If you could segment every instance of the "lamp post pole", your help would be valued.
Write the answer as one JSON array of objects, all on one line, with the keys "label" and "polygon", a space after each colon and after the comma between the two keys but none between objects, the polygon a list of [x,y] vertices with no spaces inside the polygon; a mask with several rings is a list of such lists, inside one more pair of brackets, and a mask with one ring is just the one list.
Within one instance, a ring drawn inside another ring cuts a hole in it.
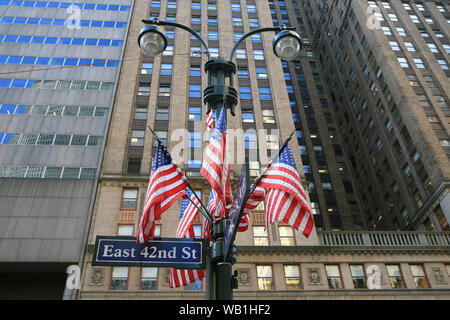
[{"label": "lamp post pole", "polygon": [[[157,30],[157,26],[172,26],[186,30],[201,42],[208,59],[204,67],[207,77],[207,85],[203,93],[203,100],[207,107],[207,114],[213,109],[216,114],[216,122],[222,108],[230,109],[231,114],[235,117],[235,110],[238,100],[238,93],[234,86],[234,76],[236,72],[236,66],[232,61],[238,45],[253,34],[271,31],[279,31],[273,41],[273,51],[281,60],[290,61],[296,59],[302,46],[300,37],[294,32],[295,28],[282,25],[278,27],[270,27],[255,29],[245,34],[234,44],[228,61],[219,56],[217,59],[211,59],[210,51],[206,43],[196,31],[189,27],[175,22],[163,21],[156,18],[141,20],[147,25],[141,31],[138,38],[138,42],[144,55],[154,56],[163,52],[167,45],[167,40],[162,32]],[[225,237],[226,219],[218,219],[212,224],[211,241],[206,269],[207,300],[233,300],[233,288],[237,288],[236,275],[232,275],[232,269],[235,259],[232,252],[225,256]],[[247,199],[245,197],[238,214],[241,215]],[[237,221],[233,228],[237,229],[240,220]],[[233,246],[235,232],[230,246]],[[248,157],[245,162],[248,168]]]}]

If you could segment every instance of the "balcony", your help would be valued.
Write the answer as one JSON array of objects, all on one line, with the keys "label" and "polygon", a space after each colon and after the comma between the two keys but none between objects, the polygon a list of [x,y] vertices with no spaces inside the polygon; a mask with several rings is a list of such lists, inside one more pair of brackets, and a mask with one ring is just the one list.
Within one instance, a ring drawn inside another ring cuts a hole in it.
[{"label": "balcony", "polygon": [[318,233],[319,242],[321,246],[356,246],[379,247],[414,247],[445,246],[450,246],[450,232],[405,232],[401,231],[381,232],[375,232],[363,231],[359,232],[347,231],[319,231]]}]

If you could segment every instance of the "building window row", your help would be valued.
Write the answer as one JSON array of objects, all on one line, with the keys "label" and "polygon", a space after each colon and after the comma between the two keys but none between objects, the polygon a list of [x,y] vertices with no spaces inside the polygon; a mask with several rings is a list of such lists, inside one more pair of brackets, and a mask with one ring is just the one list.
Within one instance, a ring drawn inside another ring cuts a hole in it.
[{"label": "building window row", "polygon": [[[74,25],[74,26],[78,24],[74,20],[70,20],[51,18],[27,17],[2,16],[0,22],[0,23],[15,24],[43,25],[62,26],[66,25],[68,23]],[[126,28],[128,22],[118,21],[113,21],[91,20],[79,20],[79,27],[87,27],[120,28]]]},{"label": "building window row", "polygon": [[64,66],[75,66],[82,67],[80,66],[93,67],[119,67],[119,60],[105,59],[98,59],[76,58],[39,57],[31,56],[12,56],[0,55],[0,64],[11,64],[34,65],[41,65]]},{"label": "building window row", "polygon": [[0,88],[22,88],[45,89],[55,89],[78,90],[112,90],[114,86],[114,82],[93,81],[75,80],[44,80],[22,79],[0,78]]},{"label": "building window row", "polygon": [[30,166],[8,165],[0,165],[0,177],[5,178],[34,178],[69,179],[95,179],[97,168],[64,167],[52,166]]},{"label": "building window row", "polygon": [[47,145],[61,146],[65,145],[76,146],[82,146],[95,147],[102,146],[103,138],[102,136],[88,135],[57,134],[36,133],[0,133],[0,144],[7,145],[40,145],[44,146]]},{"label": "building window row", "polygon": [[24,0],[26,1],[18,0],[0,0],[0,5],[5,5],[21,7],[51,8],[68,8],[72,5],[78,7],[79,9],[90,10],[115,11],[130,11],[131,6],[125,5],[102,4],[90,3],[76,3],[64,2],[42,1],[32,1]]},{"label": "building window row", "polygon": [[36,115],[59,116],[85,116],[89,117],[96,116],[107,116],[109,112],[109,107],[83,106],[75,106],[53,105],[35,105],[13,104],[0,104],[0,114],[17,115]]},{"label": "building window row", "polygon": [[23,43],[40,44],[73,45],[98,46],[108,46],[115,47],[123,45],[123,40],[109,39],[87,38],[56,37],[35,36],[23,35],[0,35],[0,42],[7,43]]}]

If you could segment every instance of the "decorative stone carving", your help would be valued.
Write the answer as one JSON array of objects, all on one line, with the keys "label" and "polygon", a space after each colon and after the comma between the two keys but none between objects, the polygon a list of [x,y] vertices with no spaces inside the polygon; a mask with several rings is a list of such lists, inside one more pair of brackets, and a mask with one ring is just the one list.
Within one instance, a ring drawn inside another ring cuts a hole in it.
[{"label": "decorative stone carving", "polygon": [[443,284],[448,283],[445,280],[441,270],[441,268],[437,267],[432,267],[431,269],[436,282],[437,283]]},{"label": "decorative stone carving", "polygon": [[251,284],[250,277],[250,269],[246,268],[242,268],[244,269],[238,269],[238,281],[239,285],[249,285]]},{"label": "decorative stone carving", "polygon": [[105,273],[104,269],[100,268],[94,268],[92,272],[91,281],[90,285],[95,285],[99,286],[104,285],[104,277],[105,279],[104,273]]},{"label": "decorative stone carving", "polygon": [[308,268],[308,275],[309,283],[312,284],[321,284],[320,268]]}]

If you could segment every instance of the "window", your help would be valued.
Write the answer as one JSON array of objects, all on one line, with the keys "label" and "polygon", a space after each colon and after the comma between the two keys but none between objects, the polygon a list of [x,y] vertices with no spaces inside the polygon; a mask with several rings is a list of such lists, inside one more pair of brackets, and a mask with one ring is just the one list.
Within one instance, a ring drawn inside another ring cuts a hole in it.
[{"label": "window", "polygon": [[254,123],[254,117],[253,113],[249,112],[242,112],[242,122],[245,123]]},{"label": "window", "polygon": [[397,59],[399,63],[402,68],[409,68],[408,62],[407,62],[406,58],[398,57],[397,58]]},{"label": "window", "polygon": [[405,288],[405,286],[399,265],[386,265],[386,267],[391,285],[391,287],[395,289],[400,288]]},{"label": "window", "polygon": [[158,268],[154,267],[143,267],[141,271],[141,281],[140,286],[141,290],[156,290],[157,288],[157,280]]},{"label": "window", "polygon": [[192,121],[200,121],[202,117],[201,114],[201,107],[189,107],[189,120]]},{"label": "window", "polygon": [[152,74],[153,67],[153,63],[142,63],[141,70],[141,74]]},{"label": "window", "polygon": [[247,79],[249,78],[249,73],[247,69],[238,69],[238,78]]},{"label": "window", "polygon": [[413,278],[417,288],[430,288],[430,284],[429,284],[424,271],[423,266],[424,265],[410,265],[410,267],[412,274]]},{"label": "window", "polygon": [[251,99],[252,97],[251,92],[251,88],[249,87],[240,86],[239,89],[240,99]]},{"label": "window", "polygon": [[401,36],[406,37],[407,35],[405,29],[401,27],[396,27],[396,29],[400,37]]},{"label": "window", "polygon": [[395,51],[400,51],[399,44],[395,41],[389,41],[389,45],[390,44],[392,50]]},{"label": "window", "polygon": [[268,236],[267,231],[264,226],[253,226],[253,241],[255,246],[265,246],[269,245]]},{"label": "window", "polygon": [[193,97],[200,98],[201,96],[201,85],[189,85],[189,97]]},{"label": "window", "polygon": [[264,123],[271,124],[275,123],[275,120],[273,110],[262,110],[263,122]]},{"label": "window", "polygon": [[145,131],[143,130],[132,130],[131,134],[130,145],[131,146],[144,146],[144,141]]},{"label": "window", "polygon": [[156,113],[155,120],[159,120],[168,121],[169,119],[169,107],[167,106],[158,106],[157,109]]},{"label": "window", "polygon": [[286,289],[289,290],[296,290],[301,289],[301,282],[299,266],[297,265],[285,265],[284,268],[286,283]]},{"label": "window", "polygon": [[111,280],[110,287],[111,290],[126,290],[127,288],[128,272],[128,267],[113,267],[112,270]]},{"label": "window", "polygon": [[236,59],[247,59],[246,52],[246,50],[244,49],[236,49]]},{"label": "window", "polygon": [[135,210],[137,207],[137,202],[138,190],[136,189],[124,189],[122,195],[122,200],[121,209],[123,209],[130,210],[128,209]]},{"label": "window", "polygon": [[272,99],[271,92],[270,88],[259,88],[259,96],[260,100],[270,100]]},{"label": "window", "polygon": [[411,52],[415,52],[416,51],[413,44],[410,42],[404,42],[404,43],[406,47],[407,51]]},{"label": "window", "polygon": [[256,266],[257,268],[257,276],[258,290],[273,290],[274,288],[273,283],[272,266],[263,265],[265,266],[258,265],[260,266]]},{"label": "window", "polygon": [[264,54],[263,50],[253,50],[253,55],[255,60],[264,60],[265,58],[264,59]]},{"label": "window", "polygon": [[147,119],[147,106],[136,106],[135,109],[134,119],[139,120],[143,120]]},{"label": "window", "polygon": [[413,58],[413,60],[415,63],[417,67],[417,68],[422,69],[426,68],[425,67],[423,63],[422,59],[418,58]]},{"label": "window", "polygon": [[295,242],[293,228],[289,226],[279,226],[280,244],[280,245],[285,246],[294,246],[295,244]]},{"label": "window", "polygon": [[161,70],[160,74],[163,75],[172,75],[172,64],[161,64]]},{"label": "window", "polygon": [[342,289],[343,287],[340,271],[340,269],[338,265],[326,265],[325,268],[326,270],[329,287],[331,289]]},{"label": "window", "polygon": [[258,79],[266,79],[268,78],[267,69],[265,68],[256,68],[256,74]]},{"label": "window", "polygon": [[140,96],[149,96],[150,94],[150,84],[140,83],[138,89],[137,95]]},{"label": "window", "polygon": [[164,96],[169,97],[171,92],[171,90],[170,86],[166,85],[160,85],[160,87],[158,89],[158,96]]},{"label": "window", "polygon": [[363,265],[350,265],[350,268],[353,282],[355,290],[356,289],[367,288],[366,283],[365,277],[365,273]]},{"label": "window", "polygon": [[243,26],[242,22],[242,18],[238,17],[234,17],[233,16],[232,21],[233,26]]},{"label": "window", "polygon": [[442,69],[445,70],[449,70],[449,67],[446,61],[444,60],[442,60],[438,59],[437,61]]},{"label": "window", "polygon": [[118,225],[118,227],[117,234],[120,236],[133,236],[134,230],[134,225],[130,225],[120,224],[122,225]]}]

